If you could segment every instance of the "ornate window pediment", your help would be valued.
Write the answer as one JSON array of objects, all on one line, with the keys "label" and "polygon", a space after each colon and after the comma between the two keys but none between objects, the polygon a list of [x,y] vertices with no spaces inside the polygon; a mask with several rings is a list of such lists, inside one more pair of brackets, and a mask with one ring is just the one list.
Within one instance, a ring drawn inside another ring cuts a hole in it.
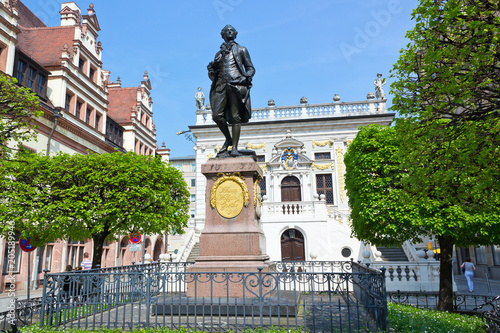
[{"label": "ornate window pediment", "polygon": [[312,161],[305,155],[306,151],[304,143],[292,137],[290,131],[288,131],[286,137],[282,140],[274,145],[273,150],[273,154],[272,158],[269,163],[270,168],[278,168],[280,167],[285,170],[291,170],[299,168],[308,167],[312,164]]}]

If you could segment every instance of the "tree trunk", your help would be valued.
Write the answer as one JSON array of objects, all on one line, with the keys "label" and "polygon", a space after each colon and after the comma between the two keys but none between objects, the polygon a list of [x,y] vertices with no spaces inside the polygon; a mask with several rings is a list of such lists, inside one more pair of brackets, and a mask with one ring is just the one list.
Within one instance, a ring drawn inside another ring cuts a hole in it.
[{"label": "tree trunk", "polygon": [[103,252],[103,248],[104,242],[109,235],[109,231],[106,230],[99,233],[95,234],[92,235],[93,241],[93,250],[92,265],[92,269],[97,268],[97,265],[101,265],[101,261]]},{"label": "tree trunk", "polygon": [[454,240],[452,237],[446,236],[438,236],[438,239],[440,247],[440,268],[439,295],[438,310],[443,311],[453,311],[453,285],[452,260]]}]

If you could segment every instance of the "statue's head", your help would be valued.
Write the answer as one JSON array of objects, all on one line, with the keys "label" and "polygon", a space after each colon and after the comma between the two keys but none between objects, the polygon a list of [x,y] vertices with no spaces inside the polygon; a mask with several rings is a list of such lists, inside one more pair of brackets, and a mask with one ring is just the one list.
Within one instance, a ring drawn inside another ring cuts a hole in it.
[{"label": "statue's head", "polygon": [[203,89],[200,87],[198,87],[198,91],[201,91]]},{"label": "statue's head", "polygon": [[224,40],[226,41],[233,40],[236,38],[237,34],[238,33],[234,27],[230,25],[226,25],[221,31],[221,35]]}]

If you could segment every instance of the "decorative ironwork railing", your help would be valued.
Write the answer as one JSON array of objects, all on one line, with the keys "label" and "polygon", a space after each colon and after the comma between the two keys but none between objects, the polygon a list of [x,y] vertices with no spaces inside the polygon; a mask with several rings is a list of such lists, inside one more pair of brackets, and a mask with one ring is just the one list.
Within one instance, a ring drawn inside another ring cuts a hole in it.
[{"label": "decorative ironwork railing", "polygon": [[310,331],[324,331],[366,329],[373,331],[385,330],[387,326],[387,308],[384,302],[385,288],[383,275],[375,270],[354,272],[355,262],[287,262],[278,264],[275,271],[205,273],[184,271],[188,265],[163,264],[145,265],[140,269],[114,272],[110,270],[75,272],[45,275],[41,316],[43,325],[94,329],[103,327],[129,329],[136,327],[167,327],[174,328],[185,327],[189,329],[208,331],[230,330],[239,331],[249,328],[272,327]]}]

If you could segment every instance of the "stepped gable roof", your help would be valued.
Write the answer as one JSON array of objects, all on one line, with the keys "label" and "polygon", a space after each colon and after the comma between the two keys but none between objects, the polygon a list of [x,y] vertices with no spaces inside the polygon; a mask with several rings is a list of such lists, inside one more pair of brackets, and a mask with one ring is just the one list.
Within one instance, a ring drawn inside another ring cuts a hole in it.
[{"label": "stepped gable roof", "polygon": [[18,25],[29,28],[40,27],[46,27],[46,25],[27,7],[20,1],[18,1],[16,7],[17,5],[18,15],[19,17],[18,21]]},{"label": "stepped gable roof", "polygon": [[71,48],[72,49],[75,32],[75,26],[63,26],[61,27],[48,27],[28,28],[20,27],[21,32],[18,37],[19,42],[18,47],[21,51],[35,60],[43,66],[56,66],[60,64],[63,50],[66,46],[68,48],[68,52],[72,53]]},{"label": "stepped gable roof", "polygon": [[114,88],[108,88],[108,103],[108,115],[114,120],[120,124],[122,123],[126,123],[131,121],[131,116],[132,108],[137,105],[137,91],[138,87],[118,87]]}]

